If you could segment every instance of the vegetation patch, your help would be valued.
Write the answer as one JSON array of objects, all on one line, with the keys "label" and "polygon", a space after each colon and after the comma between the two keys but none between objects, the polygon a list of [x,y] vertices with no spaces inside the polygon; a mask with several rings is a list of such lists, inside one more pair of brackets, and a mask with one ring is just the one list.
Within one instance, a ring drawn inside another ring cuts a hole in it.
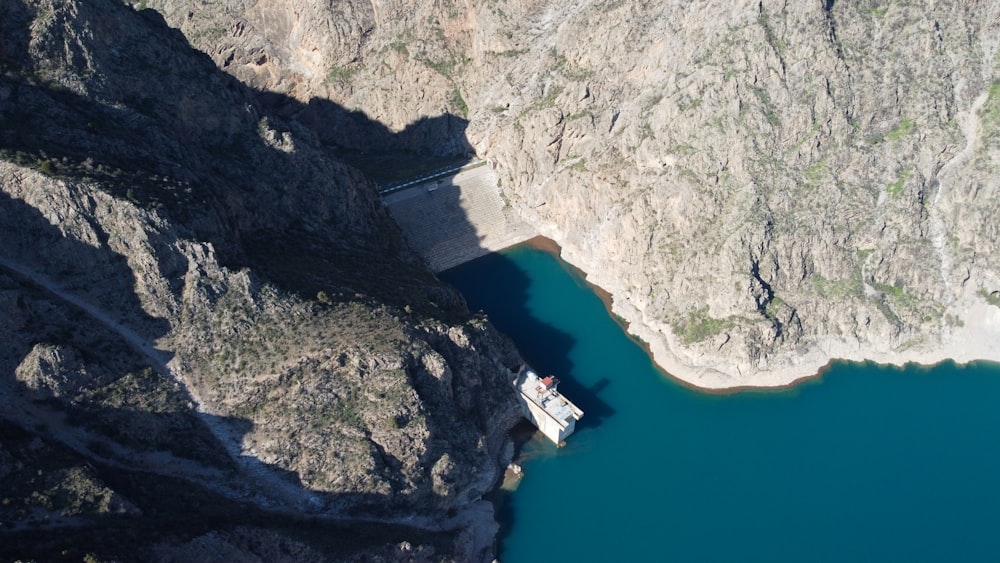
[{"label": "vegetation patch", "polygon": [[463,59],[453,57],[448,59],[437,61],[423,58],[417,59],[422,63],[433,70],[437,72],[446,78],[452,79],[456,72],[466,61]]},{"label": "vegetation patch", "polygon": [[697,153],[700,151],[692,145],[687,143],[682,144],[672,145],[665,149],[665,154],[672,155],[689,156]]},{"label": "vegetation patch", "polygon": [[911,172],[908,168],[902,172],[896,181],[886,186],[886,192],[888,196],[895,197],[902,193],[903,187]]},{"label": "vegetation patch", "polygon": [[839,299],[849,296],[860,296],[863,292],[863,288],[859,276],[846,279],[829,280],[819,275],[813,275],[812,279],[816,293],[821,297],[827,299]]},{"label": "vegetation patch", "polygon": [[463,117],[468,118],[469,113],[469,109],[458,87],[456,85],[453,89],[450,95],[449,100],[452,106],[456,108]]},{"label": "vegetation patch", "polygon": [[768,44],[771,45],[778,57],[783,61],[787,52],[787,45],[774,31],[768,12],[762,7],[759,14],[758,21],[764,30]]},{"label": "vegetation patch", "polygon": [[965,325],[964,321],[957,315],[946,314],[944,318],[946,324],[951,327],[964,327]]},{"label": "vegetation patch", "polygon": [[777,319],[780,311],[788,305],[779,297],[775,296],[765,304],[764,316],[770,319]]},{"label": "vegetation patch", "polygon": [[[792,155],[796,153],[808,142],[814,139],[816,135],[820,130],[820,124],[814,121],[811,129],[786,152],[787,155]],[[825,161],[824,157],[823,161]]]},{"label": "vegetation patch", "polygon": [[511,58],[519,56],[528,52],[528,49],[511,49],[494,53],[495,55],[506,58]]},{"label": "vegetation patch", "polygon": [[883,284],[876,282],[872,282],[872,286],[895,304],[910,310],[916,310],[920,308],[920,300],[915,296],[906,291],[903,287],[896,285]]},{"label": "vegetation patch", "polygon": [[989,304],[996,307],[1000,308],[1000,291],[994,291],[990,292],[984,289],[981,289],[976,293],[980,296]]},{"label": "vegetation patch", "polygon": [[986,138],[990,138],[995,137],[1000,130],[1000,82],[993,82],[989,88],[988,93],[988,98],[981,111],[981,116],[983,132]]},{"label": "vegetation patch", "polygon": [[885,317],[888,320],[894,325],[898,327],[902,326],[902,322],[898,316],[894,313],[885,299],[884,298],[874,301],[877,308]]},{"label": "vegetation patch", "polygon": [[356,68],[343,67],[335,65],[328,70],[325,81],[326,83],[343,82],[349,81],[358,71]]},{"label": "vegetation patch", "polygon": [[826,164],[826,159],[824,158],[810,166],[804,173],[805,178],[808,185],[813,186],[818,185],[821,180],[827,175]]},{"label": "vegetation patch", "polygon": [[892,130],[885,134],[885,138],[892,142],[897,142],[902,139],[902,138],[911,134],[915,131],[916,127],[914,121],[906,118],[903,118],[897,126]]},{"label": "vegetation patch", "polygon": [[556,99],[563,91],[563,86],[550,86],[547,90],[545,96],[529,108],[529,110],[538,110],[550,108],[555,106]]},{"label": "vegetation patch", "polygon": [[405,56],[409,56],[409,51],[405,43],[401,41],[396,41],[389,46],[395,51]]},{"label": "vegetation patch", "polygon": [[572,81],[582,81],[593,76],[595,71],[578,67],[569,62],[563,54],[559,53],[557,49],[553,47],[549,51],[548,55],[553,61],[549,68],[554,72],[558,72],[567,78]]},{"label": "vegetation patch", "polygon": [[759,100],[763,107],[763,110],[765,117],[769,124],[776,127],[780,125],[780,121],[774,104],[771,99],[769,94],[764,88],[760,87],[752,86],[751,90]]},{"label": "vegetation patch", "polygon": [[693,96],[687,93],[682,93],[678,98],[676,103],[679,110],[685,112],[698,108],[702,103],[703,99],[699,96]]},{"label": "vegetation patch", "polygon": [[688,313],[687,317],[679,320],[672,324],[672,328],[675,334],[679,336],[684,344],[688,345],[707,340],[734,326],[731,319],[717,319],[708,315],[708,306],[704,306]]}]

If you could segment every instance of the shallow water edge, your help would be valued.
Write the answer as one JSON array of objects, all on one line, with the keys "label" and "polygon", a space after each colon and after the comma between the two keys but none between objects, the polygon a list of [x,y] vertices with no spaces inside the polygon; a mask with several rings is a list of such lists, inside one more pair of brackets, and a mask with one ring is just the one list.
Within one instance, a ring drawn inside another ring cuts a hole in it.
[{"label": "shallow water edge", "polygon": [[806,382],[821,379],[833,368],[839,365],[855,363],[905,369],[913,366],[929,369],[951,362],[960,366],[976,364],[983,362],[1000,364],[1000,345],[996,357],[967,358],[960,361],[948,356],[937,357],[930,361],[917,361],[908,359],[904,353],[894,353],[899,358],[886,361],[866,357],[854,358],[844,358],[830,357],[812,373],[797,376],[787,381],[762,384],[745,384],[722,387],[704,386],[671,372],[659,361],[650,344],[632,331],[632,323],[614,311],[614,297],[611,292],[590,281],[586,272],[563,258],[561,245],[556,241],[543,235],[537,235],[531,239],[504,249],[500,252],[512,250],[521,247],[532,248],[549,254],[558,260],[566,269],[585,283],[603,303],[608,314],[622,329],[629,338],[645,351],[656,368],[663,376],[687,388],[704,393],[716,395],[726,395],[750,391],[781,391],[793,388]]}]

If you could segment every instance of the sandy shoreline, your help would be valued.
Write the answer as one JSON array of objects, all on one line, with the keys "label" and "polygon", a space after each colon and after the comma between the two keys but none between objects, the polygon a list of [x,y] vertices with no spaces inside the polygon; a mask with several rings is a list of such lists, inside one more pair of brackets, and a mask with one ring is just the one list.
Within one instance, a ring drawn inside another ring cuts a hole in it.
[{"label": "sandy shoreline", "polygon": [[752,370],[735,376],[714,367],[726,363],[726,358],[706,359],[699,364],[687,362],[671,350],[664,332],[659,331],[635,308],[614,298],[613,292],[602,286],[582,267],[574,264],[575,253],[568,252],[553,238],[539,235],[521,244],[553,254],[578,273],[597,294],[614,320],[648,353],[652,361],[663,374],[687,387],[705,392],[725,394],[754,389],[785,389],[822,376],[836,362],[874,362],[881,365],[903,366],[909,364],[931,366],[947,361],[964,364],[976,361],[1000,362],[1000,309],[987,304],[969,289],[947,310],[946,314],[956,315],[964,322],[963,326],[955,327],[933,346],[915,347],[902,352],[877,349],[831,337],[824,338],[812,343],[807,351],[772,359],[773,368]]}]

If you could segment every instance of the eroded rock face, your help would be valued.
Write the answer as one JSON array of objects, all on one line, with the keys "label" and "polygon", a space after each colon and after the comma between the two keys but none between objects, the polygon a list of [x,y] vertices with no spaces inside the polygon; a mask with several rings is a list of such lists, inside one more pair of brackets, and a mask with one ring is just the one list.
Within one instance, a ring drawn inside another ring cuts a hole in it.
[{"label": "eroded rock face", "polygon": [[[221,66],[232,54],[234,76],[252,73],[247,36],[281,54],[263,84],[301,98],[330,97],[398,125],[436,113],[421,100],[438,100],[454,89],[462,100],[443,109],[469,114],[469,143],[499,169],[505,198],[542,232],[561,244],[565,256],[615,296],[615,308],[652,347],[658,360],[677,376],[706,387],[781,384],[812,373],[831,358],[927,361],[992,357],[1000,310],[985,297],[998,287],[995,174],[998,95],[996,6],[955,2],[900,6],[891,4],[740,2],[679,3],[525,2],[474,5],[444,4],[430,17],[420,7],[363,2],[338,4],[338,13],[315,3],[295,2],[294,13],[313,13],[298,25],[337,28],[323,47],[305,47],[290,26],[266,27],[260,7],[235,8],[248,24],[236,34],[200,35],[198,25],[175,16],[192,3],[163,0],[155,5]],[[292,63],[308,56],[323,63],[337,80],[326,81]],[[269,3],[267,9],[289,19],[289,5]]]},{"label": "eroded rock face", "polygon": [[36,344],[14,371],[15,379],[26,388],[37,392],[43,396],[72,396],[81,388],[89,383],[92,377],[81,364],[77,351],[69,347],[57,345]]},{"label": "eroded rock face", "polygon": [[[552,108],[504,113],[482,128],[474,118],[470,134],[490,135],[489,151],[500,166],[527,150],[536,156],[511,167],[508,190],[564,247],[564,253],[615,294],[617,307],[676,375],[705,386],[782,383],[812,373],[830,357],[890,359],[990,355],[990,345],[968,338],[997,325],[995,312],[982,324],[975,310],[987,306],[974,295],[997,282],[992,258],[997,241],[964,245],[959,240],[993,230],[980,217],[999,204],[991,188],[970,201],[963,186],[996,183],[961,157],[967,144],[980,162],[996,158],[986,146],[995,128],[984,109],[993,80],[996,36],[985,7],[865,8],[843,4],[774,5],[765,3],[668,9],[641,19],[632,7],[611,8],[598,26],[595,11],[550,13],[560,21],[547,64],[560,70],[538,78],[539,90],[550,92]],[[519,122],[526,133],[523,147],[508,142]],[[629,37],[627,47],[609,38]]]}]

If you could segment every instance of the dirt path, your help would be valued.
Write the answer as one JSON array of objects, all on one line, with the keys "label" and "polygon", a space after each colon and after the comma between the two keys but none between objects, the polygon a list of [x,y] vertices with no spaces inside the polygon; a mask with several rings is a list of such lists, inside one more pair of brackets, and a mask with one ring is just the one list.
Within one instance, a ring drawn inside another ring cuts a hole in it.
[{"label": "dirt path", "polygon": [[0,269],[5,270],[16,277],[45,290],[58,299],[72,305],[120,336],[135,350],[150,361],[151,365],[163,376],[176,379],[166,363],[167,354],[156,349],[154,345],[138,333],[114,320],[110,315],[96,306],[66,291],[46,277],[31,270],[20,264],[0,255]]}]

